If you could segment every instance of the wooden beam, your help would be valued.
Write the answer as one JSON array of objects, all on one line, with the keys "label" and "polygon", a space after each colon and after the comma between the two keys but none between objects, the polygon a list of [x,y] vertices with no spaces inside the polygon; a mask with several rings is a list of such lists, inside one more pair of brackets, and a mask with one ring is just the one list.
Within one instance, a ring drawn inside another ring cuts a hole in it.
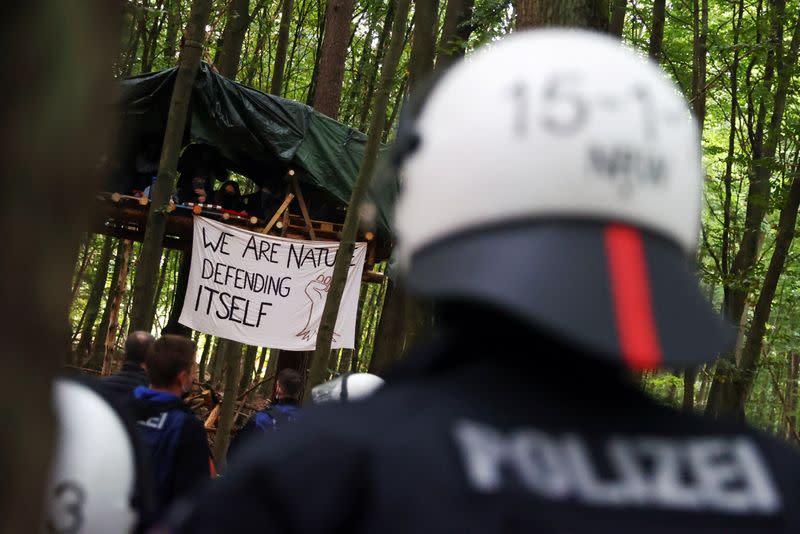
[{"label": "wooden beam", "polygon": [[284,201],[264,228],[262,229],[261,234],[267,234],[273,228],[275,224],[288,207],[294,198],[294,194],[290,192],[285,197]]},{"label": "wooden beam", "polygon": [[313,227],[305,201],[296,176],[292,172],[291,177],[292,185],[298,200],[304,221],[311,240],[316,240],[315,232]]}]

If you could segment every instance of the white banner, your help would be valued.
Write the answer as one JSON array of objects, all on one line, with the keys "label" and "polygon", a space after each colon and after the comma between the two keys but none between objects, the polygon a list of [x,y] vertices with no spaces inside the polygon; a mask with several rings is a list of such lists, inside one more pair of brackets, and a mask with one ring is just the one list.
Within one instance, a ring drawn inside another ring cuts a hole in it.
[{"label": "white banner", "polygon": [[[314,350],[317,334],[329,288],[339,244],[334,242],[308,241],[275,237],[244,230],[195,216],[190,276],[180,323],[198,331],[251,345],[297,351]],[[366,243],[357,243],[342,298],[332,344],[332,348],[353,348],[360,284],[367,248]]]}]

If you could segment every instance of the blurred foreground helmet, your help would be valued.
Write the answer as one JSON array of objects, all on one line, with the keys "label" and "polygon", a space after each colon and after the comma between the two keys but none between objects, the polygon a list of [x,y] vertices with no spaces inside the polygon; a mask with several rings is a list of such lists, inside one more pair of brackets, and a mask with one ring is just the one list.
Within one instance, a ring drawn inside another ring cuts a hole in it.
[{"label": "blurred foreground helmet", "polygon": [[312,388],[312,400],[314,404],[322,404],[332,402],[348,402],[362,399],[369,396],[385,384],[383,379],[375,375],[367,373],[345,373],[330,381]]},{"label": "blurred foreground helmet", "polygon": [[399,263],[410,292],[443,301],[474,301],[499,309],[603,358],[622,360],[635,369],[696,365],[711,359],[731,341],[731,331],[711,309],[699,289],[691,264],[699,231],[703,177],[698,130],[682,97],[658,67],[606,36],[574,30],[542,30],[518,34],[483,49],[442,76],[414,115],[399,127],[394,159],[403,184],[395,215]]},{"label": "blurred foreground helmet", "polygon": [[141,519],[137,504],[139,487],[137,454],[131,432],[115,409],[98,393],[86,385],[72,380],[58,379],[54,385],[54,400],[58,423],[57,449],[47,493],[47,515],[43,532],[51,533],[87,534],[91,533],[128,534],[135,531]]}]

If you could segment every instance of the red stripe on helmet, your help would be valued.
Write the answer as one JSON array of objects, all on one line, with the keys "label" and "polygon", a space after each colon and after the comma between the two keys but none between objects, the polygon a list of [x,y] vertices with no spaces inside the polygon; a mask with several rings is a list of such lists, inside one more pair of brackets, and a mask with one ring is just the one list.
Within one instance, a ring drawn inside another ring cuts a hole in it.
[{"label": "red stripe on helmet", "polygon": [[619,340],[623,358],[633,370],[655,369],[661,363],[662,355],[657,333],[651,301],[651,293],[643,242],[640,234],[636,229],[622,225],[611,225],[606,228],[604,237],[614,310]]}]

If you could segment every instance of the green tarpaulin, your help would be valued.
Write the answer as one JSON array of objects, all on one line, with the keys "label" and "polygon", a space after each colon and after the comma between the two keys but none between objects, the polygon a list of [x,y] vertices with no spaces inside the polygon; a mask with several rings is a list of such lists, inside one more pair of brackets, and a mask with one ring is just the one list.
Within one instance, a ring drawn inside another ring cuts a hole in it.
[{"label": "green tarpaulin", "polygon": [[[206,64],[202,64],[194,84],[183,145],[202,144],[213,146],[224,159],[224,167],[249,178],[260,185],[282,179],[288,167],[295,169],[299,180],[319,189],[343,205],[348,203],[363,155],[366,135],[328,117],[301,103],[261,92],[230,80],[216,73]],[[129,147],[148,139],[163,139],[176,68],[122,80],[119,104],[122,115],[121,131]],[[379,226],[384,230],[388,227],[389,199],[394,196],[383,191],[377,204]]]}]

